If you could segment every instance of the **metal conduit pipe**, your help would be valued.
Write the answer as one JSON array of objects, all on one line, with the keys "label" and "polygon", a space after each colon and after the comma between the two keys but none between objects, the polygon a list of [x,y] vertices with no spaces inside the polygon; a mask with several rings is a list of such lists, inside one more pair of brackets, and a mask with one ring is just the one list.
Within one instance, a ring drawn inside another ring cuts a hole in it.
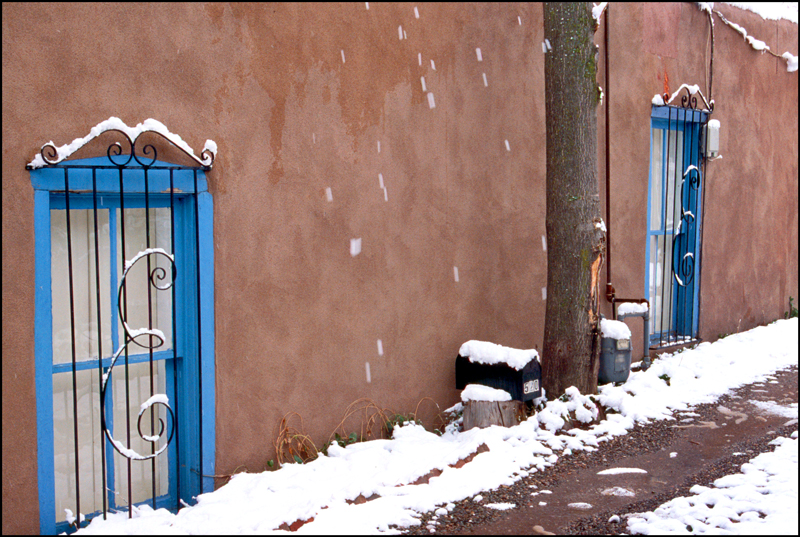
[{"label": "metal conduit pipe", "polygon": [[606,248],[606,292],[607,300],[611,301],[613,307],[613,300],[614,290],[611,281],[611,243],[609,235],[611,227],[610,224],[610,177],[609,172],[610,168],[609,119],[609,109],[610,105],[609,88],[610,84],[609,77],[609,29],[608,25],[610,6],[606,4],[604,23],[604,73],[605,129],[605,172],[606,216],[605,223],[607,231]]},{"label": "metal conduit pipe", "polygon": [[610,86],[609,63],[609,26],[610,4],[605,7],[604,20],[604,81],[605,125],[605,198],[606,250],[605,258],[606,270],[606,299],[612,303],[612,318],[617,321],[615,302],[647,302],[647,299],[616,299],[615,290],[611,281],[611,246],[610,233],[611,229],[610,206]]},{"label": "metal conduit pipe", "polygon": [[[610,7],[608,4],[605,9],[604,28],[604,77],[605,125],[605,171],[606,217],[605,222],[607,230],[606,251],[606,299],[611,302],[613,320],[622,320],[626,317],[638,316],[643,318],[643,364],[642,369],[646,370],[651,365],[649,353],[650,309],[649,301],[643,298],[639,299],[618,299],[615,294],[615,290],[611,281],[611,272],[610,207],[610,87],[609,64],[609,25]],[[617,319],[616,302],[626,302],[643,303],[648,305],[647,311],[643,313],[630,313],[622,315]]]}]

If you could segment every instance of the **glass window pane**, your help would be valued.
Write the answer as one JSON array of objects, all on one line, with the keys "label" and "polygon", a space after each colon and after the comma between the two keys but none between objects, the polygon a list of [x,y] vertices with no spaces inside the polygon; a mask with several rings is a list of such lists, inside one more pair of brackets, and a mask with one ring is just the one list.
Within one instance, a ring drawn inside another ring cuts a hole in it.
[{"label": "glass window pane", "polygon": [[656,334],[662,332],[668,332],[670,328],[672,308],[672,276],[671,269],[672,235],[651,236],[650,240],[649,281],[648,298],[652,307],[651,334]]},{"label": "glass window pane", "polygon": [[666,191],[667,203],[666,209],[667,217],[667,229],[671,230],[676,227],[680,218],[680,192],[681,180],[683,172],[683,132],[671,130],[668,134],[667,150],[668,154],[667,176],[666,180],[667,192]]},{"label": "glass window pane", "polygon": [[[154,275],[153,282],[162,288],[172,283],[171,262],[161,254],[154,254],[140,260],[131,268],[126,279],[128,327],[133,330],[152,327],[161,330],[167,339],[156,351],[172,349],[172,289],[158,290],[150,283],[147,268],[150,259],[150,274]],[[145,209],[125,209],[125,261],[132,260],[138,253],[147,250]],[[149,224],[150,248],[160,248],[171,254],[171,227],[169,207],[149,210]],[[122,238],[121,211],[117,208],[117,251],[122,252]],[[134,343],[129,346],[129,353],[134,354],[146,353],[147,349]],[[121,282],[124,267],[121,260],[116,260],[119,282]],[[139,337],[137,341],[147,345],[147,338]],[[119,326],[120,338],[124,332],[120,321]],[[157,344],[157,340],[153,339],[152,344]]]},{"label": "glass window pane", "polygon": [[655,230],[660,229],[662,225],[662,211],[663,171],[663,129],[652,128],[651,131],[652,140],[651,163],[651,212],[650,229]]},{"label": "glass window pane", "polygon": [[[128,410],[130,421],[130,449],[143,456],[147,456],[165,444],[172,424],[163,405],[153,405],[155,430],[151,430],[150,412],[146,411],[142,418],[142,432],[146,435],[156,435],[160,429],[159,418],[164,425],[164,436],[155,443],[148,442],[139,436],[137,426],[140,405],[150,398],[150,377],[149,362],[129,365],[129,392],[130,406]],[[126,396],[124,363],[114,367],[112,375],[114,394],[114,423],[113,434],[114,438],[127,446]],[[133,503],[152,499],[152,461],[131,460],[131,469]],[[127,459],[112,449],[115,468],[115,489],[118,506],[127,506]],[[156,457],[156,496],[168,494],[168,450]],[[166,393],[165,361],[155,361],[154,366],[154,393]]]},{"label": "glass window pane", "polygon": [[[97,289],[95,259],[94,210],[70,210],[70,226],[72,238],[73,288],[73,302],[75,325],[75,350],[76,360],[81,361],[96,358],[101,349],[104,358],[113,355],[111,335],[109,244],[109,218],[107,210],[98,210],[97,215],[99,236],[97,253],[100,267],[100,296],[102,345],[99,345],[97,314]],[[72,359],[70,307],[70,292],[68,262],[67,223],[66,210],[51,210],[51,275],[53,339],[53,364],[70,363]]]},{"label": "glass window pane", "polygon": [[[101,430],[99,404],[99,382],[96,370],[77,371],[78,407],[79,474],[80,486],[81,512],[86,515],[102,509],[102,479]],[[65,508],[76,514],[76,488],[73,391],[72,372],[53,374],[54,463],[55,476],[55,515],[57,521],[64,521],[66,517]]]},{"label": "glass window pane", "polygon": [[[97,370],[77,371],[78,408],[79,473],[81,502],[80,511],[85,515],[102,510],[102,467],[99,381]],[[53,375],[54,395],[53,401],[54,417],[54,452],[56,521],[66,520],[65,507],[76,513],[76,481],[74,440],[72,372]],[[137,424],[140,405],[150,397],[149,363],[129,365],[131,449],[144,456],[152,454],[151,446],[156,445],[156,450],[163,446],[173,425],[169,420],[166,409],[161,405],[154,405],[155,433],[159,430],[159,418],[166,428],[163,437],[155,444],[146,441],[138,435]],[[112,437],[127,446],[125,374],[124,364],[119,362],[112,372],[113,396],[113,418]],[[152,496],[152,461],[132,460],[131,465],[133,503],[149,500]],[[115,469],[114,496],[117,507],[127,507],[127,460],[109,446],[106,455],[109,461],[113,460]],[[169,453],[165,451],[156,458],[156,495],[168,494]],[[165,361],[155,361],[154,366],[154,393],[166,393]],[[148,411],[142,417],[142,432],[146,435],[153,435]],[[106,401],[111,404],[112,396]]]},{"label": "glass window pane", "polygon": [[[696,219],[698,193],[682,178],[687,168],[699,154],[698,135],[701,124],[670,118],[669,128],[655,129],[651,124],[651,180],[649,196],[650,208],[648,248],[651,252],[647,261],[648,281],[647,294],[651,301],[651,334],[662,334],[662,342],[675,341],[676,331],[687,332],[690,320],[694,328],[697,319],[692,300],[697,291],[692,286],[694,281],[686,278],[687,287],[679,287],[672,265],[673,246],[675,238],[680,233],[687,242],[682,242],[680,255],[696,254],[698,222],[690,222],[682,218],[684,209],[691,212]],[[666,123],[659,120],[653,122],[666,128]],[[680,319],[672,318],[677,314],[683,315]],[[679,304],[684,313],[677,310]]]}]

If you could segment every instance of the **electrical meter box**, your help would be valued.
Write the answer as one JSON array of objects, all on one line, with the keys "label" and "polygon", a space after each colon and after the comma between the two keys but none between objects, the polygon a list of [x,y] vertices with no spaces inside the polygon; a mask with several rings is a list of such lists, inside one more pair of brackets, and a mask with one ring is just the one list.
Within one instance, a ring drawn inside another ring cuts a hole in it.
[{"label": "electrical meter box", "polygon": [[720,122],[717,120],[709,120],[705,128],[705,156],[708,158],[716,158],[719,154],[719,140]]},{"label": "electrical meter box", "polygon": [[601,337],[601,344],[600,367],[599,369],[598,384],[605,384],[615,382],[624,382],[629,378],[631,363],[631,339],[615,339],[608,337]]},{"label": "electrical meter box", "polygon": [[456,359],[456,389],[463,390],[467,384],[479,384],[506,391],[511,394],[512,399],[525,402],[541,397],[541,367],[538,359],[532,359],[522,370],[517,370],[505,364],[495,364],[491,365],[471,362],[469,358],[458,355]]}]

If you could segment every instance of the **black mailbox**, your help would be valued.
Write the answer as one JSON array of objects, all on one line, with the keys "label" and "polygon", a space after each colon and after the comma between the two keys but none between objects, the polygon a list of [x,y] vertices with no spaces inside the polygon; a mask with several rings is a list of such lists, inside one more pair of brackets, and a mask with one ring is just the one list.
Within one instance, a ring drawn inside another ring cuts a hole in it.
[{"label": "black mailbox", "polygon": [[467,384],[479,384],[506,391],[511,394],[512,399],[525,402],[541,396],[541,367],[537,359],[533,359],[519,371],[505,364],[494,364],[490,365],[471,362],[469,358],[458,355],[456,359],[456,389],[463,390]]}]

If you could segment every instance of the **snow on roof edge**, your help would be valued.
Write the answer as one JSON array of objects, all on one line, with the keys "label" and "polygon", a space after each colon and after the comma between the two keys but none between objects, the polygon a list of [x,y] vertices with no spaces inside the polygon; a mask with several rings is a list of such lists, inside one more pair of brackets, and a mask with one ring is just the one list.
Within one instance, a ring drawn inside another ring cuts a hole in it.
[{"label": "snow on roof edge", "polygon": [[[729,26],[742,35],[748,44],[754,49],[762,53],[767,52],[778,58],[783,58],[787,63],[787,72],[793,72],[797,71],[797,57],[788,51],[781,55],[774,53],[766,43],[753,37],[748,35],[746,29],[739,25],[729,20],[718,10],[713,10],[725,24]],[[704,11],[712,12],[713,4],[709,3],[698,3],[699,8]],[[747,4],[740,5],[730,4],[734,7],[738,7],[741,9],[749,9]],[[797,3],[792,3],[795,9],[788,11],[796,16],[797,10]],[[781,18],[779,15],[771,18],[776,21]],[[796,19],[794,20],[784,17],[791,22],[797,23]],[[787,3],[781,4],[785,7]],[[751,8],[750,11],[757,12]],[[756,13],[764,17],[761,13]]]},{"label": "snow on roof edge", "polygon": [[778,3],[768,2],[743,3],[735,2],[722,2],[728,5],[752,12],[760,16],[766,20],[786,20],[798,25],[798,2],[782,2]]}]

